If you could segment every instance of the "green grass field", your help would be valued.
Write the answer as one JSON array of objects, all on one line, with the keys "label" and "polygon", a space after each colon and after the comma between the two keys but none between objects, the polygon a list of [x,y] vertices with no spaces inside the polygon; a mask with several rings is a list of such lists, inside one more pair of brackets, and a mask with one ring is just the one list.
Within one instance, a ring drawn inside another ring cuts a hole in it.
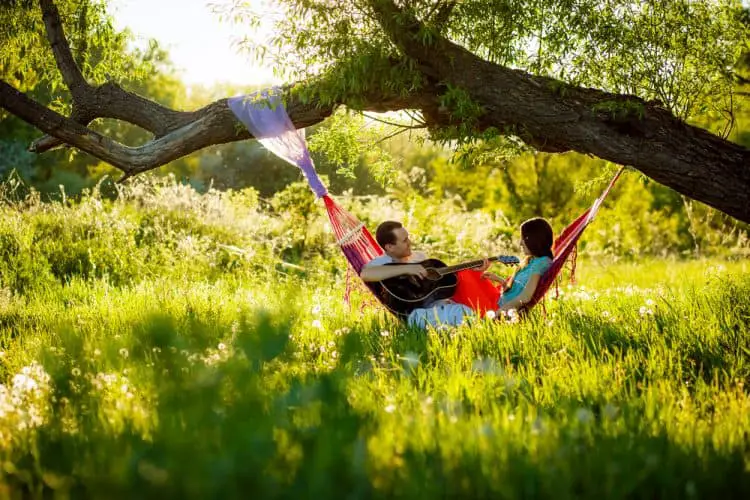
[{"label": "green grass field", "polygon": [[[563,280],[557,301],[553,291],[528,319],[517,323],[483,320],[451,330],[408,330],[384,315],[355,284],[349,306],[342,300],[347,284],[340,257],[318,273],[281,265],[259,246],[250,258],[235,260],[224,248],[208,242],[227,238],[255,238],[241,232],[246,216],[208,218],[188,210],[168,212],[155,205],[97,205],[91,200],[70,207],[6,206],[0,226],[3,288],[0,294],[0,498],[520,498],[689,498],[750,497],[750,398],[746,389],[750,372],[750,265],[747,261],[655,260],[619,263],[593,257],[580,261],[576,287]],[[271,231],[265,218],[252,231]]]}]

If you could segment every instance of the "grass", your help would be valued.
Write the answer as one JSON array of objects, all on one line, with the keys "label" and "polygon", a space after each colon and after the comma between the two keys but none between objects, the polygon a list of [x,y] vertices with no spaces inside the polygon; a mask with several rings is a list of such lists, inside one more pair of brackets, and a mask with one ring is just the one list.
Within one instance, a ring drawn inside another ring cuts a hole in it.
[{"label": "grass", "polygon": [[[222,198],[189,200],[182,207],[140,199],[98,207],[92,198],[71,206],[6,206],[0,226],[0,250],[4,255],[0,304],[0,498],[503,498],[536,497],[573,498],[750,497],[750,398],[746,389],[750,372],[750,275],[747,261],[652,259],[635,263],[590,256],[579,264],[577,286],[564,284],[522,323],[479,320],[457,328],[421,331],[405,328],[374,306],[354,280],[350,305],[342,301],[347,282],[340,257],[314,255],[299,268],[278,265],[274,250],[288,234],[282,222],[236,203],[221,207]],[[481,241],[468,240],[464,251],[477,254]]]},{"label": "grass", "polygon": [[566,497],[743,496],[750,492],[747,464],[750,403],[745,386],[749,373],[750,282],[746,263],[648,262],[641,272],[629,265],[582,264],[579,285],[537,309],[528,321],[516,324],[484,321],[445,331],[409,331],[371,307],[361,311],[357,292],[350,307],[342,303],[343,283],[292,277],[233,283],[152,279],[130,287],[114,287],[103,281],[79,280],[26,298],[4,297],[0,313],[3,329],[3,379],[0,437],[4,492],[24,491],[32,496],[185,497],[420,497],[455,495],[478,497]]}]

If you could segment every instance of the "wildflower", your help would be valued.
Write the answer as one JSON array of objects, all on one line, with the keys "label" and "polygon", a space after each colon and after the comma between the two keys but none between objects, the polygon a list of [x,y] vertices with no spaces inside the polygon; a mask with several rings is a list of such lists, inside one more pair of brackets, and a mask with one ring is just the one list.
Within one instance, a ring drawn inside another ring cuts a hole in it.
[{"label": "wildflower", "polygon": [[601,313],[603,318],[609,318],[610,316],[610,315],[609,311],[606,311],[606,310]]},{"label": "wildflower", "polygon": [[4,358],[6,354],[5,351],[0,350],[0,359]]},{"label": "wildflower", "polygon": [[312,321],[312,326],[313,328],[322,329],[322,325],[320,321],[316,319],[317,320]]},{"label": "wildflower", "polygon": [[399,358],[404,361],[407,367],[411,368],[415,368],[419,363],[419,357],[416,353],[412,352],[408,352],[404,355]]},{"label": "wildflower", "polygon": [[387,337],[391,334],[386,330],[384,330],[380,332],[380,335],[383,337]]},{"label": "wildflower", "polygon": [[120,356],[121,356],[124,358],[128,358],[129,354],[128,350],[125,348],[121,348],[119,351]]},{"label": "wildflower", "polygon": [[396,407],[394,404],[390,404],[384,408],[387,413],[392,413],[395,411]]},{"label": "wildflower", "polygon": [[610,420],[614,420],[617,416],[619,412],[619,408],[611,403],[607,403],[603,409],[603,413],[606,418]]},{"label": "wildflower", "polygon": [[321,307],[319,304],[316,304],[312,309],[312,313],[313,315],[317,315],[320,313]]},{"label": "wildflower", "polygon": [[589,409],[585,408],[579,408],[576,412],[576,417],[579,422],[583,424],[587,424],[593,421],[594,417],[593,413]]},{"label": "wildflower", "polygon": [[223,343],[219,343],[217,347],[219,351],[224,351],[226,349],[226,345]]},{"label": "wildflower", "polygon": [[516,309],[509,309],[506,313],[509,322],[514,323],[518,323],[519,319]]},{"label": "wildflower", "polygon": [[494,320],[496,318],[496,314],[494,310],[490,310],[485,313],[485,317],[490,320]]},{"label": "wildflower", "polygon": [[71,370],[72,375],[75,377],[77,377],[81,375],[81,372],[79,368],[75,367]]},{"label": "wildflower", "polygon": [[152,350],[153,352],[157,354],[161,352],[161,349],[158,347],[154,347]]}]

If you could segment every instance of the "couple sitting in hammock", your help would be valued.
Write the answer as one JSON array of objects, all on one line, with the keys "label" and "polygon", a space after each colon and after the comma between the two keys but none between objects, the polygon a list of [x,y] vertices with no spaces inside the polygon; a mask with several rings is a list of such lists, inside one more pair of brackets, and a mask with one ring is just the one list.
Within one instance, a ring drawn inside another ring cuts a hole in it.
[{"label": "couple sitting in hammock", "polygon": [[[507,281],[493,273],[487,272],[490,264],[487,260],[477,270],[482,273],[482,277],[499,284],[502,292],[495,308],[498,312],[520,309],[531,300],[542,276],[552,265],[553,231],[548,222],[541,218],[532,218],[521,225],[521,245],[525,256],[516,272]],[[420,278],[427,277],[427,270],[418,263],[428,258],[421,252],[412,252],[409,234],[400,222],[385,221],[376,230],[376,240],[386,253],[375,258],[363,267],[360,275],[364,282],[377,282],[404,275],[410,275]],[[463,322],[464,318],[476,315],[476,311],[464,304],[448,299],[434,301],[425,307],[415,308],[408,313],[407,319],[408,325],[421,327],[443,325],[457,325]],[[397,266],[387,265],[392,263],[406,264]]]}]

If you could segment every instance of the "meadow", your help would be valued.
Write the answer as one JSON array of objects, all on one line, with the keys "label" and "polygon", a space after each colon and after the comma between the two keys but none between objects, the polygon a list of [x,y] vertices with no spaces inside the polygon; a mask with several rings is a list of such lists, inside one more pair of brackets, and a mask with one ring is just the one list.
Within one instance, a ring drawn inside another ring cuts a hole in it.
[{"label": "meadow", "polygon": [[[566,275],[526,320],[477,320],[456,328],[417,330],[405,328],[382,311],[348,273],[328,231],[322,210],[300,193],[261,200],[253,190],[200,193],[169,180],[140,180],[121,190],[115,202],[95,190],[78,199],[44,203],[33,192],[21,195],[4,185],[0,229],[0,498],[491,498],[548,497],[561,498],[750,497],[750,395],[750,266],[745,248],[715,258],[638,257],[609,254],[595,240],[597,228],[583,244],[574,285]],[[513,230],[501,214],[463,211],[452,204],[415,208],[376,197],[341,200],[372,229],[380,218],[405,218],[420,248],[453,262],[494,252],[513,252]],[[607,228],[606,207],[593,225]],[[288,209],[308,202],[308,210]]]}]

